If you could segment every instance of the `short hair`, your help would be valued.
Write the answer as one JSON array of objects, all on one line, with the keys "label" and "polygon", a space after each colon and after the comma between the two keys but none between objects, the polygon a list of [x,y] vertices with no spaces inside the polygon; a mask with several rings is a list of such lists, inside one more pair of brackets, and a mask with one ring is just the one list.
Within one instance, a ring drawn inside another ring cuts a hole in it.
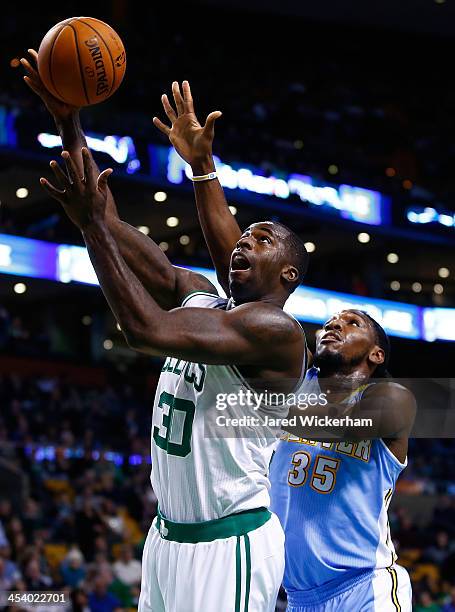
[{"label": "short hair", "polygon": [[291,264],[297,268],[299,275],[298,281],[292,286],[291,292],[295,290],[302,281],[307,272],[309,259],[308,253],[303,242],[297,234],[288,227],[280,222],[273,221],[274,225],[278,226],[283,229],[286,234],[286,238],[288,251],[291,256]]},{"label": "short hair", "polygon": [[384,362],[375,368],[374,375],[375,378],[392,378],[387,368],[390,357],[391,349],[389,338],[381,325],[365,311],[361,310],[353,311],[358,312],[366,318],[373,328],[375,335],[376,344],[384,351]]}]

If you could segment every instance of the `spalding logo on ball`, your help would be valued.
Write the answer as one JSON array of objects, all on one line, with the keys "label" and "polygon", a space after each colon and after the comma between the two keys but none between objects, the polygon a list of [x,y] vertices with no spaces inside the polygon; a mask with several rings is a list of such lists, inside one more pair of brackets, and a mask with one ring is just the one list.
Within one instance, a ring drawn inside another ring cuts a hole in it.
[{"label": "spalding logo on ball", "polygon": [[38,50],[38,71],[45,86],[54,96],[70,105],[78,107],[92,105],[106,100],[117,90],[123,79],[126,68],[126,55],[123,43],[118,34],[107,24],[97,19],[89,17],[75,17],[57,23],[44,37]]}]

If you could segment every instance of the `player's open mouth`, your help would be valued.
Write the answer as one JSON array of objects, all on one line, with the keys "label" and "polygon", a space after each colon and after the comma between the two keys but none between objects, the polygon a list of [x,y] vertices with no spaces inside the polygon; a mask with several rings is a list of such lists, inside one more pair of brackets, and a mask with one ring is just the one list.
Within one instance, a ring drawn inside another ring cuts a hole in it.
[{"label": "player's open mouth", "polygon": [[249,262],[245,256],[240,253],[238,253],[233,256],[231,264],[231,270],[234,271],[243,271],[247,270],[251,268],[251,266]]},{"label": "player's open mouth", "polygon": [[332,331],[331,332],[327,332],[320,340],[321,343],[326,342],[341,341],[342,339],[338,333]]}]

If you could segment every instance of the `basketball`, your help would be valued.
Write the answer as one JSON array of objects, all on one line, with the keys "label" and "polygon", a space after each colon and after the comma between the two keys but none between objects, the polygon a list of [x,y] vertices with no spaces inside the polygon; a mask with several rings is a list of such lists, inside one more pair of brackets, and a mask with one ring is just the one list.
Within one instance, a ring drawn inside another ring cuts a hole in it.
[{"label": "basketball", "polygon": [[124,77],[126,66],[126,54],[121,38],[109,25],[97,19],[89,17],[73,17],[60,22],[48,31],[41,42],[38,53],[38,68],[41,79],[48,90],[57,98],[68,104],[78,107],[96,104],[109,98],[119,87]]}]

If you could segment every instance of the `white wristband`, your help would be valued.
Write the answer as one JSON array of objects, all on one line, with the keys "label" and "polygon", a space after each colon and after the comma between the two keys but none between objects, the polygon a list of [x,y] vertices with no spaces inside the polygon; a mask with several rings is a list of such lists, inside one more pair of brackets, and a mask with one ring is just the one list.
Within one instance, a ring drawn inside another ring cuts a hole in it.
[{"label": "white wristband", "polygon": [[199,182],[212,180],[217,178],[217,172],[215,171],[208,174],[198,176],[194,176],[190,179],[194,182]]}]

